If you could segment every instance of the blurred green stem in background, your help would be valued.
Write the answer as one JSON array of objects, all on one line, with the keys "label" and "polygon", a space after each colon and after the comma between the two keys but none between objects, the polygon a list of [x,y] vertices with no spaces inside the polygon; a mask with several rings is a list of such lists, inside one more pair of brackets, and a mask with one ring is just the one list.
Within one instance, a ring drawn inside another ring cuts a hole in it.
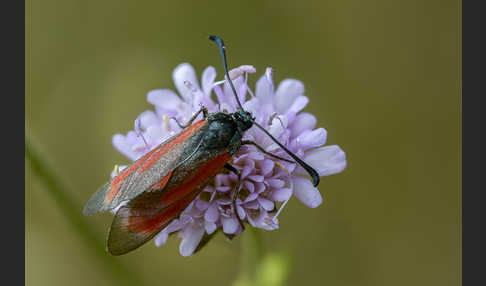
[{"label": "blurred green stem in background", "polygon": [[283,286],[287,280],[290,269],[290,256],[284,252],[272,253],[264,255],[262,251],[263,248],[260,230],[252,227],[247,227],[242,238],[241,261],[241,271],[238,277],[233,284],[233,286]]},{"label": "blurred green stem in background", "polygon": [[81,215],[82,206],[79,206],[75,201],[70,198],[66,188],[47,165],[26,137],[25,140],[25,156],[30,162],[30,166],[31,172],[37,175],[41,180],[50,196],[56,203],[65,217],[73,226],[74,230],[78,232],[86,245],[91,251],[92,255],[98,259],[107,271],[112,274],[114,282],[119,285],[144,285],[143,281],[136,274],[114,257],[105,252],[104,240],[99,239],[97,235]]}]

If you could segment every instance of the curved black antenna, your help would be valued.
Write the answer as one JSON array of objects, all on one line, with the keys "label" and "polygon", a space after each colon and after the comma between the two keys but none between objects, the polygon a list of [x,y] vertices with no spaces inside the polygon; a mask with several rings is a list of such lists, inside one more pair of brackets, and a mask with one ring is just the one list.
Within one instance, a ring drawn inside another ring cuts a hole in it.
[{"label": "curved black antenna", "polygon": [[238,104],[241,109],[243,110],[242,104],[241,103],[239,99],[235,88],[230,78],[228,70],[224,43],[222,39],[220,37],[211,35],[208,38],[213,41],[218,45],[220,52],[222,56],[225,73],[228,80],[235,96]]},{"label": "curved black antenna", "polygon": [[[260,125],[252,118],[252,122],[274,141],[276,143],[289,155],[299,164],[305,169],[312,178],[314,187],[315,187],[319,184],[320,180],[319,174],[314,169],[299,158],[295,154],[289,150],[275,138],[264,128]],[[241,109],[244,110],[239,99],[235,88],[229,76],[225,52],[225,48],[223,40],[219,37],[210,35],[208,38],[213,41],[218,45],[221,55],[222,55],[223,63],[227,79],[229,82],[235,96],[238,104]]]},{"label": "curved black antenna", "polygon": [[254,125],[255,125],[259,128],[267,135],[276,143],[289,155],[307,171],[312,178],[313,184],[315,188],[318,184],[319,184],[320,180],[319,174],[310,166],[299,158],[292,152],[289,150],[275,138],[263,127],[253,120]]}]

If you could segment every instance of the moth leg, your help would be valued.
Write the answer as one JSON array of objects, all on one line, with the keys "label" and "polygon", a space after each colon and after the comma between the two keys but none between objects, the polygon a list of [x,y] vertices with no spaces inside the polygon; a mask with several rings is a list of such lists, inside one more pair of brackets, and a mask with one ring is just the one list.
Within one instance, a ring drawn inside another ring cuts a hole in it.
[{"label": "moth leg", "polygon": [[233,195],[232,200],[232,204],[235,215],[237,219],[243,230],[244,232],[245,228],[244,225],[242,221],[237,212],[237,209],[236,200],[240,191],[241,174],[240,171],[239,171],[231,165],[229,164],[225,164],[225,168],[234,173],[238,176],[238,179],[234,194]]},{"label": "moth leg", "polygon": [[246,140],[242,140],[242,145],[252,145],[256,147],[259,151],[265,154],[280,160],[291,163],[295,163],[297,162],[287,159],[283,158],[279,156],[273,154],[264,150],[264,148],[260,146],[256,143],[252,141]]},{"label": "moth leg", "polygon": [[169,118],[174,120],[180,128],[184,129],[191,125],[193,122],[202,111],[204,119],[206,119],[208,115],[208,111],[206,107],[202,106],[200,110],[193,115],[185,125],[182,124],[174,117]]}]

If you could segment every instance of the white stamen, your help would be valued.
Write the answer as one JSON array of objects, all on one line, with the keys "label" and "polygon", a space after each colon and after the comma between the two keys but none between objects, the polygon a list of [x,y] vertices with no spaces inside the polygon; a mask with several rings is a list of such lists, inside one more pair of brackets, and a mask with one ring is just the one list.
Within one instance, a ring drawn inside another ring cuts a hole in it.
[{"label": "white stamen", "polygon": [[220,85],[226,82],[226,80],[220,80],[222,81],[218,81],[213,83],[213,87],[218,86],[216,85]]},{"label": "white stamen", "polygon": [[273,220],[277,218],[278,217],[280,213],[283,209],[287,203],[290,199],[290,198],[286,200],[278,210],[274,217],[272,218]]}]

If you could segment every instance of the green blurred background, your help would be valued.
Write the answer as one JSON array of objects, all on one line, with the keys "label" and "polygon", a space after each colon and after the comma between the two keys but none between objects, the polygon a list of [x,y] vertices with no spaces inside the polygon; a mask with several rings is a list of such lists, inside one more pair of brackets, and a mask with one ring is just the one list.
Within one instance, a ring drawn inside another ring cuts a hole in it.
[{"label": "green blurred background", "polygon": [[[328,129],[328,144],[339,144],[346,153],[349,165],[343,173],[323,178],[319,187],[325,203],[316,209],[309,209],[296,199],[292,199],[281,216],[281,229],[262,233],[264,252],[285,251],[292,260],[287,285],[459,285],[461,278],[461,151],[461,2],[452,0],[408,1],[388,0],[294,1],[120,1],[43,0],[26,2],[26,128],[33,144],[65,184],[67,193],[78,205],[77,213],[95,190],[106,181],[114,164],[129,162],[111,146],[111,136],[130,130],[137,115],[152,107],[146,100],[146,92],[159,88],[174,88],[171,77],[172,70],[181,62],[191,62],[199,75],[207,65],[215,66],[221,80],[222,70],[216,47],[205,38],[209,33],[223,36],[228,47],[230,65],[253,64],[258,73],[250,78],[253,84],[268,65],[274,68],[276,83],[288,77],[302,79],[311,102],[305,110],[316,114],[319,125]],[[30,172],[26,161],[26,277],[28,285],[120,285],[107,271],[101,256],[95,256],[55,202],[38,176]],[[138,250],[116,259],[144,279],[146,285],[230,285],[239,273],[244,236],[228,242],[220,234],[201,252],[189,258],[181,257],[178,252],[179,239],[173,236],[164,247],[157,248],[150,242]],[[109,213],[87,218],[100,240],[104,240],[111,218]]]}]

